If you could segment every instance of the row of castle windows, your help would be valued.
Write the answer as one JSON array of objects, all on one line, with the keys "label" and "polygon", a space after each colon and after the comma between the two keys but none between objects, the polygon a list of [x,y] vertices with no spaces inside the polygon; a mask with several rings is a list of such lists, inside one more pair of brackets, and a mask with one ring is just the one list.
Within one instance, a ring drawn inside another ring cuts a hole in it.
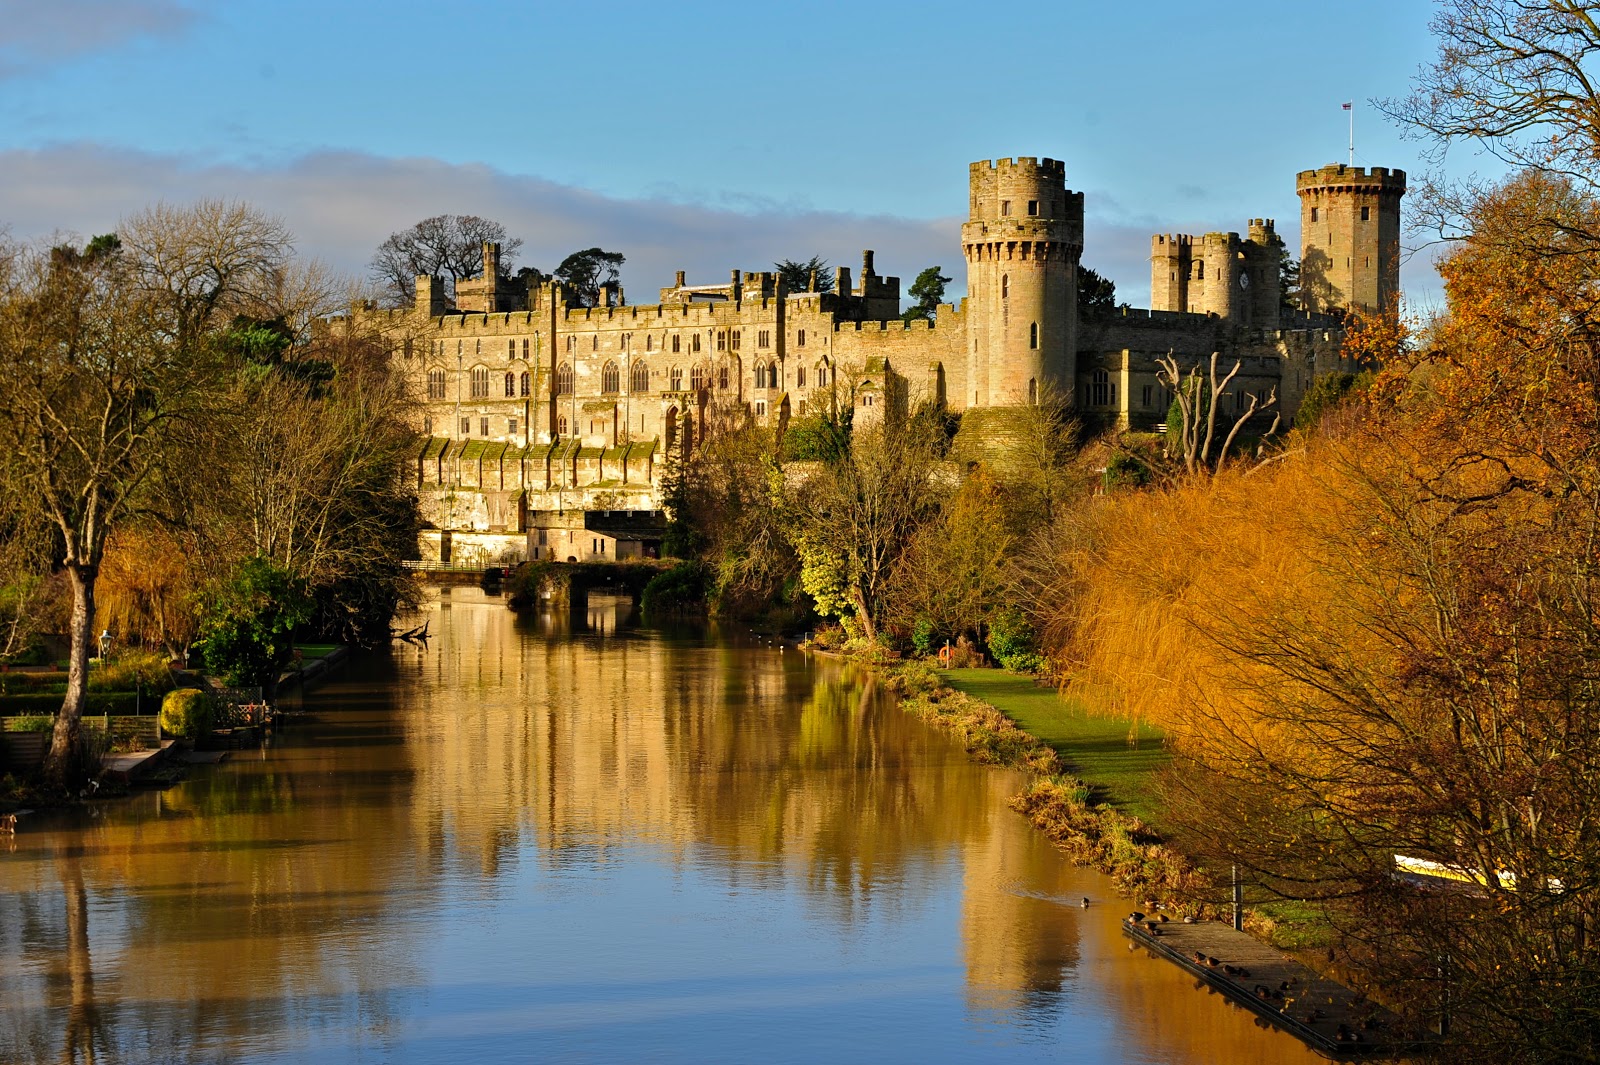
[{"label": "row of castle windows", "polygon": [[[777,363],[756,363],[754,371],[754,388],[782,388],[782,373]],[[603,394],[617,394],[620,390],[621,372],[616,362],[608,361],[601,371],[601,390]],[[649,368],[643,361],[633,363],[629,373],[629,389],[636,393],[650,391]],[[575,390],[575,374],[571,364],[563,363],[556,370],[555,382],[557,395],[571,395]],[[690,388],[696,392],[712,388],[712,368],[702,364],[690,368]],[[683,391],[683,367],[673,366],[668,371],[669,391]],[[724,365],[716,368],[716,388],[726,391],[730,386],[730,369]],[[816,367],[815,378],[817,387],[827,387],[828,369],[825,364]],[[805,366],[796,369],[796,387],[806,387],[807,374]],[[434,397],[430,373],[430,398],[443,398],[443,372],[435,371],[440,377],[440,396]],[[507,374],[508,397],[511,376]]]},{"label": "row of castle windows", "polygon": [[[1039,201],[1030,199],[1027,203],[1027,214],[1030,216],[1038,216],[1039,212]],[[1006,217],[1011,216],[1011,201],[1001,201],[1001,216]]]},{"label": "row of castle windows", "polygon": [[[742,330],[714,330],[717,351],[737,351],[741,349]],[[669,337],[663,337],[663,351],[670,341],[670,352],[681,353],[681,334],[673,334]],[[772,330],[759,330],[756,347],[764,349],[771,348]],[[443,339],[432,342],[433,356],[442,359],[445,355],[446,343]],[[693,332],[690,336],[690,351],[695,354],[702,350],[701,335]],[[518,339],[507,338],[507,358],[517,359]],[[569,334],[566,338],[566,349],[569,353],[577,350],[579,337]],[[619,339],[619,346],[624,350],[630,349],[633,334],[624,332]],[[528,338],[521,338],[521,359],[527,360],[530,355],[530,342]],[[799,329],[796,336],[796,346],[806,346],[806,330]],[[653,333],[645,336],[645,351],[650,352],[655,350]],[[590,351],[598,351],[599,335],[594,333],[591,337]],[[483,352],[483,341],[479,338],[475,342],[474,355],[481,356]],[[465,355],[464,340],[457,340],[456,351],[457,357]],[[404,349],[407,356],[412,355],[412,339],[404,340]]]},{"label": "row of castle windows", "polygon": [[[1370,221],[1370,206],[1362,206],[1360,209],[1360,221]],[[1313,206],[1310,210],[1310,221],[1314,223],[1319,221],[1320,215],[1320,208]]]}]

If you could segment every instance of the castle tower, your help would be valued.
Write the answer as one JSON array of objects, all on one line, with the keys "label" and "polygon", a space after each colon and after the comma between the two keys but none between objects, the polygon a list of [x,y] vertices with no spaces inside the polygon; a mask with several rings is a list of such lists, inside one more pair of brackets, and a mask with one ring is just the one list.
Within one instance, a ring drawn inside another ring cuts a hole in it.
[{"label": "castle tower", "polygon": [[1308,311],[1327,312],[1352,308],[1369,311],[1393,308],[1399,296],[1400,202],[1406,190],[1406,172],[1379,167],[1368,169],[1336,164],[1297,174],[1297,191],[1302,203],[1301,304]]},{"label": "castle tower", "polygon": [[969,332],[972,347],[968,354],[968,395],[961,398],[964,406],[1014,406],[1036,401],[1047,387],[1070,402],[1074,394],[1076,366],[1077,272],[1083,244],[1083,195],[1066,189],[1063,162],[1047,158],[1019,157],[970,164],[970,220],[963,226],[962,239],[967,264]]}]

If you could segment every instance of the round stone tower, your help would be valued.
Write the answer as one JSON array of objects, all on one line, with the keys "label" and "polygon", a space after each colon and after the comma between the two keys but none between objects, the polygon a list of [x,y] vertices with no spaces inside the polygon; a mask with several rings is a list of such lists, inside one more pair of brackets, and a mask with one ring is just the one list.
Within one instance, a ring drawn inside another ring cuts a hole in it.
[{"label": "round stone tower", "polygon": [[1379,167],[1369,169],[1336,164],[1297,173],[1296,184],[1302,206],[1301,303],[1304,310],[1323,312],[1357,309],[1367,311],[1394,310],[1399,294],[1401,200],[1406,190],[1406,172]]},{"label": "round stone tower", "polygon": [[1015,406],[1037,401],[1048,390],[1070,402],[1075,392],[1077,309],[1077,271],[1083,244],[1083,195],[1067,190],[1062,161],[1021,157],[971,163],[969,221],[963,226],[962,237],[968,272],[968,391],[961,405],[976,407]]}]

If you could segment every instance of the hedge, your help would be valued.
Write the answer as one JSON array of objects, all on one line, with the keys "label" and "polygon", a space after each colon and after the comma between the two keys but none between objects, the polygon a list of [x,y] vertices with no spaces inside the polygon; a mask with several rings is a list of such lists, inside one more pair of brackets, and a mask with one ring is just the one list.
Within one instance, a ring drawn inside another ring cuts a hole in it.
[{"label": "hedge", "polygon": [[[141,699],[136,692],[89,692],[84,714],[98,714],[129,715],[140,709],[154,715],[160,706],[158,698],[146,692]],[[55,714],[61,707],[64,697],[63,693],[0,694],[0,715],[33,714]]]}]

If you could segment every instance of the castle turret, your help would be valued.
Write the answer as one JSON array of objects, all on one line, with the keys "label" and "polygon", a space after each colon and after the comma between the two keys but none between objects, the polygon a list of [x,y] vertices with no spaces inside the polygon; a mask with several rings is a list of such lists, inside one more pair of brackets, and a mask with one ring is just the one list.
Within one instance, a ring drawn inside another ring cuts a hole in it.
[{"label": "castle turret", "polygon": [[1353,309],[1370,311],[1394,308],[1399,296],[1400,202],[1406,190],[1406,172],[1379,167],[1368,169],[1335,164],[1297,174],[1297,191],[1302,203],[1301,304],[1306,311],[1323,312]]},{"label": "castle turret", "polygon": [[1047,386],[1069,401],[1073,395],[1076,369],[1077,271],[1083,244],[1083,195],[1066,189],[1063,162],[1048,158],[1018,157],[970,164],[970,219],[963,227],[962,238],[967,263],[971,350],[968,354],[968,398],[972,406],[1014,406],[1036,401]]}]

